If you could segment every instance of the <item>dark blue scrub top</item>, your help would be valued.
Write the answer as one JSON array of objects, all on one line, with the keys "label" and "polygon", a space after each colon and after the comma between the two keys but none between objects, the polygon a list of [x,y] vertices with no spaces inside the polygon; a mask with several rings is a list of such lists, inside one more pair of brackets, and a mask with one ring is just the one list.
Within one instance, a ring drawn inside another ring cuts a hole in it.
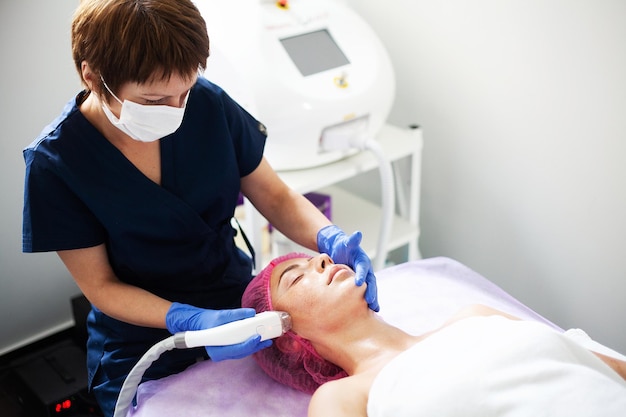
[{"label": "dark blue scrub top", "polygon": [[[113,270],[120,280],[145,289],[166,299],[211,309],[239,308],[242,294],[251,277],[251,260],[234,245],[234,231],[230,225],[240,190],[240,178],[251,173],[261,162],[266,136],[265,127],[248,114],[218,87],[201,77],[191,90],[182,124],[176,132],[161,139],[161,185],[157,185],[145,176],[86,119],[77,108],[86,96],[82,93],[68,103],[62,113],[24,152],[26,167],[23,231],[23,252],[54,251],[89,247],[105,243]],[[111,415],[123,380],[134,364],[152,345],[168,336],[167,330],[140,327],[124,323],[107,316],[94,307],[88,318],[89,339],[87,345],[88,380],[103,411]],[[168,351],[147,370],[143,380],[158,378],[183,370],[206,352],[202,348]]]},{"label": "dark blue scrub top", "polygon": [[91,125],[78,109],[86,94],[82,93],[67,104],[63,112],[24,152],[26,171],[23,235],[23,252],[54,251],[89,247],[105,243],[112,267],[120,280],[143,288],[167,299],[209,308],[239,307],[241,294],[250,278],[251,263],[234,244],[234,231],[230,225],[240,189],[240,178],[252,172],[261,162],[266,136],[264,126],[248,114],[218,87],[200,77],[191,91],[182,125],[176,132],[161,139],[162,184],[158,185],[146,177]]}]

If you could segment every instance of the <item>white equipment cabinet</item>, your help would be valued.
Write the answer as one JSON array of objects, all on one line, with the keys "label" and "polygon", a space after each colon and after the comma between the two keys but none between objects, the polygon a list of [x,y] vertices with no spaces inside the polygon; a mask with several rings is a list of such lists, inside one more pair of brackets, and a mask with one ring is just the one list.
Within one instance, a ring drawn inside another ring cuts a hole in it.
[{"label": "white equipment cabinet", "polygon": [[[328,164],[305,169],[289,171],[278,171],[279,176],[293,189],[303,194],[315,191],[331,195],[332,221],[348,234],[358,230],[363,232],[362,246],[372,260],[377,256],[376,248],[381,222],[381,207],[335,185],[340,182],[379,168],[374,155],[367,150]],[[419,226],[421,155],[423,142],[421,129],[400,128],[386,124],[380,131],[377,139],[387,159],[392,163],[394,168],[396,203],[396,213],[387,249],[389,251],[406,246],[408,250],[408,261],[422,258],[418,248]],[[267,222],[246,198],[244,204],[245,215],[244,221],[246,233],[255,251],[257,260],[257,272],[266,265],[274,255],[263,250],[263,229],[267,227]],[[409,170],[408,177],[399,171],[397,162],[409,158]]]}]

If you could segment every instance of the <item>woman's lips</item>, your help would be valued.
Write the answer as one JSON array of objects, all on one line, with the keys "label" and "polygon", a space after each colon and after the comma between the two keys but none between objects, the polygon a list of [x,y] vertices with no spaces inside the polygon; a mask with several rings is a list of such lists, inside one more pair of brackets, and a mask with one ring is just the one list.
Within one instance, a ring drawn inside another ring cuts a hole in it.
[{"label": "woman's lips", "polygon": [[327,284],[328,285],[330,285],[333,281],[336,275],[342,272],[343,271],[348,271],[347,269],[342,266],[338,265],[336,265],[332,267],[329,273],[329,278]]}]

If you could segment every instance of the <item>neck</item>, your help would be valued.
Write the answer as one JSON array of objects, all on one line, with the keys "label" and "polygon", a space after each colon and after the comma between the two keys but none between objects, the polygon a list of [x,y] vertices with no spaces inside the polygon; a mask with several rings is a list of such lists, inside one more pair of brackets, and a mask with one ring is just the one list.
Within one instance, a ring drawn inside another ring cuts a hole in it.
[{"label": "neck", "polygon": [[368,314],[360,319],[347,323],[341,327],[324,334],[323,340],[311,340],[316,350],[323,357],[344,369],[349,375],[353,375],[382,366],[394,357],[419,341],[420,337],[413,336],[385,322],[375,313],[368,309]]},{"label": "neck", "polygon": [[121,149],[123,147],[136,145],[140,142],[135,141],[110,123],[106,117],[102,108],[102,103],[95,93],[91,92],[87,98],[80,104],[80,111],[91,124],[108,140],[117,147]]}]

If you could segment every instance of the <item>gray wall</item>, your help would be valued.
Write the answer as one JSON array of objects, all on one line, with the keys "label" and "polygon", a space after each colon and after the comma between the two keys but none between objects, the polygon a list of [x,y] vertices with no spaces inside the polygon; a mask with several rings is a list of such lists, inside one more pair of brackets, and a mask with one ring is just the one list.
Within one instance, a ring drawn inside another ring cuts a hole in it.
[{"label": "gray wall", "polygon": [[389,49],[396,70],[398,90],[390,121],[401,126],[417,121],[424,128],[424,146],[420,248],[425,257],[444,255],[459,260],[491,279],[528,305],[563,327],[580,327],[601,342],[626,353],[626,301],[626,117],[626,2],[619,0],[503,0],[445,1],[403,0],[392,2],[345,0],[370,22]]},{"label": "gray wall", "polygon": [[81,87],[71,59],[69,35],[71,16],[78,0],[61,0],[47,1],[25,0],[15,1],[1,0],[0,5],[0,92],[0,122],[3,132],[0,142],[0,276],[0,354],[34,339],[45,336],[71,325],[70,297],[80,292],[55,254],[21,254],[21,229],[24,173],[24,164],[21,152],[52,119],[58,115],[64,104]]}]

